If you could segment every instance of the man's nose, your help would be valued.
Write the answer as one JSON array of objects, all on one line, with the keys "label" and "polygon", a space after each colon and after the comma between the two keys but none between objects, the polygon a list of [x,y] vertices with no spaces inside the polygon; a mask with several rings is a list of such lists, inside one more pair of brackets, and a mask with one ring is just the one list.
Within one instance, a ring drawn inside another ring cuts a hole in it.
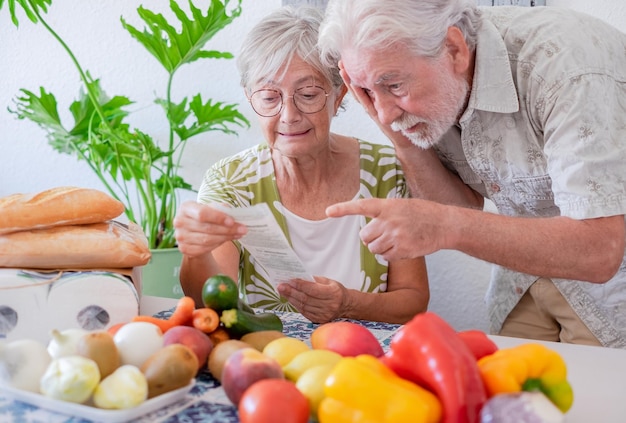
[{"label": "man's nose", "polygon": [[390,125],[396,120],[401,117],[404,112],[403,109],[398,106],[393,98],[390,98],[386,96],[377,96],[374,102],[374,106],[377,113],[378,119],[382,124],[386,125]]}]

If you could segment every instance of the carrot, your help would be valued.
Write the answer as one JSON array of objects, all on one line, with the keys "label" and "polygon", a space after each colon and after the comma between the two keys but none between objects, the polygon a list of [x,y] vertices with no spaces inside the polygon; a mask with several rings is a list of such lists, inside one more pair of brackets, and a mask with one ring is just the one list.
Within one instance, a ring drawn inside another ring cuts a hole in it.
[{"label": "carrot", "polygon": [[182,296],[179,300],[175,309],[169,319],[173,325],[186,325],[192,320],[193,316],[193,312],[195,309],[195,302],[191,297],[187,296]]},{"label": "carrot", "polygon": [[214,346],[220,343],[221,342],[231,339],[230,336],[226,330],[223,326],[219,326],[219,327],[210,333],[208,335],[211,340],[212,341]]},{"label": "carrot", "polygon": [[117,323],[109,327],[107,330],[113,337],[117,331],[126,323],[122,322],[121,323]]},{"label": "carrot", "polygon": [[175,309],[170,317],[166,319],[155,317],[154,316],[140,315],[133,317],[132,321],[137,321],[153,323],[160,328],[163,333],[175,326],[186,325],[192,321],[193,315],[195,308],[195,302],[191,297],[183,296],[179,300]]},{"label": "carrot", "polygon": [[214,310],[205,306],[204,308],[199,308],[194,310],[192,320],[192,326],[201,331],[208,334],[216,330],[219,326],[220,320],[218,313]]}]

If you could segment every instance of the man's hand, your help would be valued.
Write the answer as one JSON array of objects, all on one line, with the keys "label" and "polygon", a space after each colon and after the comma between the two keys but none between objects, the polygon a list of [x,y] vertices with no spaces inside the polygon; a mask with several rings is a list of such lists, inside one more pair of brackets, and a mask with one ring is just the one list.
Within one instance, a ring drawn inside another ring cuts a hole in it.
[{"label": "man's hand", "polygon": [[327,207],[326,214],[330,217],[339,217],[347,215],[362,215],[372,219],[360,232],[361,239],[372,253],[381,255],[385,259],[389,261],[420,257],[442,249],[445,241],[442,223],[444,219],[445,206],[437,203],[415,199],[375,199],[371,198],[340,203]]},{"label": "man's hand", "polygon": [[342,61],[339,61],[340,74],[349,91],[358,103],[362,105],[366,112],[381,130],[390,140],[397,149],[410,147],[411,148],[416,148],[409,139],[405,137],[402,133],[392,130],[390,126],[382,125],[378,118],[378,113],[374,104],[374,103],[364,88],[353,85],[349,76],[343,67]]}]

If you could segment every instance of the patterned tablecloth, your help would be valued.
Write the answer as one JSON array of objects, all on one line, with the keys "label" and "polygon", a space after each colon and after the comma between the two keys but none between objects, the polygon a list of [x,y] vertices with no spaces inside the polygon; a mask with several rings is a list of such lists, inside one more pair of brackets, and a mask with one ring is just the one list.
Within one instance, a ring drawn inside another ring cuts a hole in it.
[{"label": "patterned tablecloth", "polygon": [[[195,422],[218,423],[231,423],[239,421],[236,408],[229,401],[219,383],[211,375],[208,371],[203,371],[197,376],[195,385],[185,398],[173,404],[146,415],[133,421],[141,423],[184,423]],[[0,422],[25,423],[84,423],[90,420],[65,415],[49,411],[33,405],[13,400],[0,392]],[[297,313],[277,313],[283,322],[285,334],[308,342],[311,333],[318,325],[310,322]],[[399,325],[365,321],[354,321],[368,328],[380,341],[386,351],[393,336]],[[161,314],[165,316],[172,311],[166,311]]]}]

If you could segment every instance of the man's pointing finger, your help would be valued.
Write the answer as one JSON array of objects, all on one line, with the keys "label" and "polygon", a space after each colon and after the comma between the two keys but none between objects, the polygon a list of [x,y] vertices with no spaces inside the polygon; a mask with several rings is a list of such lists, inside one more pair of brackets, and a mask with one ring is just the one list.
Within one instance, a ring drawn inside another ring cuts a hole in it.
[{"label": "man's pointing finger", "polygon": [[380,212],[381,206],[380,199],[362,199],[339,203],[327,207],[326,214],[329,217],[340,217],[348,215],[363,215],[367,217],[376,217]]}]

